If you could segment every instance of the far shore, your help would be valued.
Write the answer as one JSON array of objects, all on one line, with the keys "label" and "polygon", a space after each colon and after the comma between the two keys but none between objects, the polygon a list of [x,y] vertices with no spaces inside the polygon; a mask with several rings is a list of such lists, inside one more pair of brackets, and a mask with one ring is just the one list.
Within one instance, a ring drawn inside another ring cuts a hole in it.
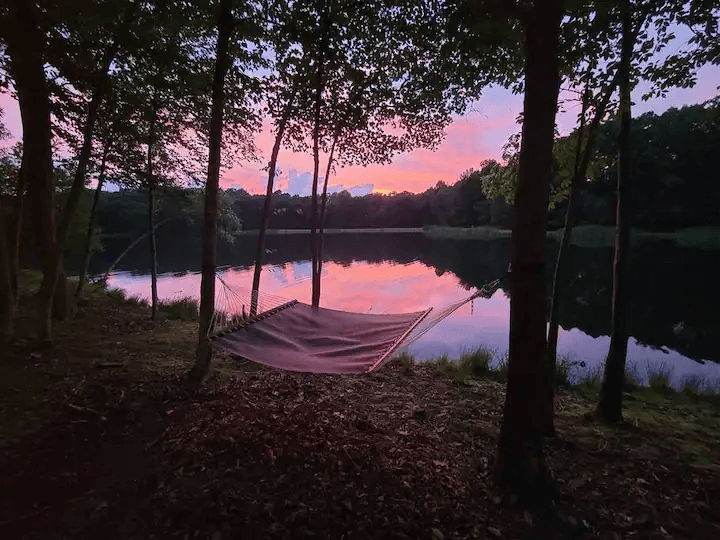
[{"label": "far shore", "polygon": [[[353,229],[325,229],[323,234],[367,233],[422,233],[424,228],[357,228]],[[283,235],[310,234],[310,229],[269,229],[265,232],[269,235]],[[243,235],[258,235],[259,229],[252,229],[246,230],[236,234]]]},{"label": "far shore", "polygon": [[[391,234],[406,233],[423,234],[434,239],[486,239],[509,238],[513,232],[509,229],[489,226],[481,226],[469,228],[442,226],[427,226],[420,228],[364,228],[342,229],[325,229],[324,234]],[[681,247],[716,250],[720,248],[720,227],[707,226],[682,229],[671,232],[655,232],[632,229],[632,243],[663,240],[672,242]],[[593,225],[580,225],[573,228],[572,244],[582,247],[612,247],[614,243],[615,230],[613,226]],[[310,229],[268,229],[267,235],[310,235]],[[547,231],[548,238],[555,241],[560,241],[563,231],[562,228]],[[243,231],[237,234],[250,236],[259,234],[257,229]]]}]

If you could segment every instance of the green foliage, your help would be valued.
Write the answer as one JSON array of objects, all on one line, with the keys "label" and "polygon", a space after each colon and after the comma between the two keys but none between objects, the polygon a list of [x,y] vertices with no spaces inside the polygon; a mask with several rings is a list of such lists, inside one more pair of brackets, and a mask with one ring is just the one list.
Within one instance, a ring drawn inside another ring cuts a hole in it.
[{"label": "green foliage", "polygon": [[414,356],[407,352],[404,352],[395,357],[395,359],[399,364],[401,368],[402,373],[406,375],[412,375],[414,369],[415,361]]},{"label": "green foliage", "polygon": [[667,392],[672,391],[672,375],[674,371],[674,367],[663,361],[654,365],[648,363],[647,367],[648,381],[648,385],[651,389],[662,392]]},{"label": "green foliage", "polygon": [[626,365],[624,375],[624,383],[623,381],[624,390],[628,392],[632,391],[642,386],[642,379],[640,375],[636,364],[632,362],[627,362]]},{"label": "green foliage", "polygon": [[160,313],[164,315],[167,319],[174,320],[194,321],[198,319],[199,309],[199,304],[197,300],[191,297],[184,297],[176,299],[161,301],[158,306]]},{"label": "green foliage", "polygon": [[682,378],[680,385],[681,392],[687,395],[692,396],[698,396],[702,391],[705,384],[703,377],[696,375],[687,375]]},{"label": "green foliage", "polygon": [[590,369],[578,380],[577,386],[581,389],[586,391],[599,392],[602,384],[603,376],[603,366],[597,366]]},{"label": "green foliage", "polygon": [[493,352],[483,347],[479,347],[473,351],[463,353],[458,362],[458,370],[469,375],[477,377],[483,377],[488,375],[491,370],[491,365],[493,357]]},{"label": "green foliage", "polygon": [[509,365],[509,356],[507,352],[499,361],[491,373],[491,377],[501,382],[506,382],[507,380]]},{"label": "green foliage", "polygon": [[110,288],[106,290],[106,294],[111,298],[118,301],[126,301],[126,294],[124,290],[119,288]]}]

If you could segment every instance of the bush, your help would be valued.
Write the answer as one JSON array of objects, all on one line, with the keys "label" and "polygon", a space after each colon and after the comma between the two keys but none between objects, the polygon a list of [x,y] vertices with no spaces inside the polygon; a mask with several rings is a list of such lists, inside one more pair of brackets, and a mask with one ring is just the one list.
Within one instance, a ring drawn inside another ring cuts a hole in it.
[{"label": "bush", "polygon": [[601,387],[603,378],[603,365],[599,365],[592,368],[588,369],[578,382],[577,386],[584,390],[593,391],[599,391]]},{"label": "bush", "polygon": [[194,321],[198,319],[199,311],[199,305],[197,300],[191,297],[184,297],[178,299],[159,302],[158,308],[166,318],[172,320]]},{"label": "bush", "polygon": [[648,364],[647,368],[648,378],[648,383],[649,387],[657,391],[666,392],[672,390],[672,376],[674,368],[663,361],[653,366]]},{"label": "bush", "polygon": [[461,372],[474,376],[479,377],[487,376],[490,372],[493,353],[484,347],[478,347],[475,351],[464,353],[460,358],[458,368]]},{"label": "bush", "polygon": [[145,307],[149,307],[150,305],[148,300],[144,298],[139,294],[137,294],[132,296],[124,298],[126,303],[134,306]]},{"label": "bush", "polygon": [[126,300],[126,296],[125,291],[119,288],[109,288],[111,289],[107,289],[106,294],[111,298],[118,301],[124,301]]}]

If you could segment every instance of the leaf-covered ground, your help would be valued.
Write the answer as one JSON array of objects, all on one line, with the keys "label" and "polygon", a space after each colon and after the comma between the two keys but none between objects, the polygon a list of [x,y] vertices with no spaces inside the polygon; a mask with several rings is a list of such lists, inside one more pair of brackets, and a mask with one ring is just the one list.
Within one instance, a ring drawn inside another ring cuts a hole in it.
[{"label": "leaf-covered ground", "polygon": [[0,472],[3,482],[0,510],[0,538],[307,538],[360,539],[561,538],[560,529],[582,531],[586,538],[720,538],[720,409],[703,401],[639,391],[627,402],[626,423],[609,429],[584,416],[593,407],[588,398],[564,392],[557,399],[558,439],[549,441],[546,454],[562,495],[558,505],[559,526],[539,525],[533,515],[517,509],[495,488],[493,470],[495,444],[504,396],[504,385],[486,380],[455,380],[442,375],[431,365],[417,365],[410,371],[392,362],[375,375],[354,377],[307,375],[267,370],[221,357],[214,378],[198,393],[188,396],[181,383],[194,349],[195,326],[188,323],[147,321],[147,310],[98,293],[72,322],[57,325],[55,348],[37,352],[30,339],[31,320],[19,320],[20,340],[4,353],[0,369]]}]

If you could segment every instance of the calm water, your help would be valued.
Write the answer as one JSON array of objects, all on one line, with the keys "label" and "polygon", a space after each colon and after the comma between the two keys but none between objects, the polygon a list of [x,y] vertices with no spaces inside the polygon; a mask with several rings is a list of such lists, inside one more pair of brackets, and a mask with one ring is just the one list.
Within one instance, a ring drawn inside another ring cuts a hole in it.
[{"label": "calm water", "polygon": [[[330,308],[369,313],[412,312],[443,305],[467,296],[471,290],[506,273],[509,252],[507,240],[432,240],[420,234],[351,234],[327,236],[321,305]],[[674,367],[675,381],[687,374],[700,374],[710,378],[720,377],[720,343],[719,289],[715,281],[720,262],[720,252],[678,248],[670,243],[652,242],[633,247],[629,285],[631,291],[629,360],[643,377],[648,363],[666,362]],[[581,248],[572,246],[561,307],[560,353],[586,362],[589,370],[605,357],[609,343],[612,250],[607,248]],[[411,346],[410,351],[420,358],[431,358],[446,353],[454,357],[481,344],[504,354],[508,345],[509,299],[502,288],[490,299],[479,299],[461,308]],[[311,293],[308,237],[302,236],[269,236],[267,262],[262,277],[261,291],[309,302]],[[179,238],[167,233],[158,238],[159,294],[162,299],[199,295],[200,240],[194,236]],[[220,243],[219,256],[223,278],[233,286],[251,288],[255,237],[239,237],[234,244]],[[146,246],[140,245],[130,252],[110,280],[110,285],[148,298],[150,287]],[[102,272],[128,241],[106,242],[106,249],[93,264]],[[548,247],[549,261],[554,261],[557,245],[551,241]]]}]

